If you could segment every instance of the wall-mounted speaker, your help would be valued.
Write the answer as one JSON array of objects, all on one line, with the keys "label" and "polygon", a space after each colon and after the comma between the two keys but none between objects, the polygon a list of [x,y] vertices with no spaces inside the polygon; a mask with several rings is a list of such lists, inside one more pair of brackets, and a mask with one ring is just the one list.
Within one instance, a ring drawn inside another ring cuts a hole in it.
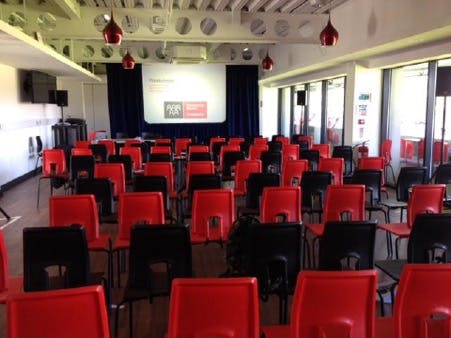
[{"label": "wall-mounted speaker", "polygon": [[299,90],[301,91],[297,91],[297,105],[304,106],[306,105],[306,91],[304,90]]},{"label": "wall-mounted speaker", "polygon": [[438,67],[437,69],[436,90],[436,96],[451,96],[451,67]]},{"label": "wall-mounted speaker", "polygon": [[54,91],[50,91],[49,94],[49,103],[53,103],[60,107],[63,107],[68,106],[68,91],[66,90],[58,90]]}]

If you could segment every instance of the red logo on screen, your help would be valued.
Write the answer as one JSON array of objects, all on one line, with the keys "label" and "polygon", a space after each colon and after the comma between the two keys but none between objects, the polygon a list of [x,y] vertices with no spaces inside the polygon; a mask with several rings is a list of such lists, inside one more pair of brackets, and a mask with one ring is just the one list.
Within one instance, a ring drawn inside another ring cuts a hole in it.
[{"label": "red logo on screen", "polygon": [[204,119],[208,118],[207,117],[207,102],[183,102],[183,118]]}]

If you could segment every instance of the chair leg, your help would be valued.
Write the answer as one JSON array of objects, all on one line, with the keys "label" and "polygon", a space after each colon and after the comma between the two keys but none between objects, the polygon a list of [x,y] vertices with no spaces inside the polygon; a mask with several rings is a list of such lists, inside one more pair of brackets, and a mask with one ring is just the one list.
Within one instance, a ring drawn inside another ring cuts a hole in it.
[{"label": "chair leg", "polygon": [[401,237],[397,237],[395,241],[395,255],[396,259],[399,259],[399,244],[401,239],[402,239]]},{"label": "chair leg", "polygon": [[129,309],[129,330],[130,338],[133,338],[133,302],[130,302]]},{"label": "chair leg", "polygon": [[387,250],[387,259],[392,259],[393,255],[392,247],[392,243],[391,234],[387,231],[386,230],[386,234]]},{"label": "chair leg", "polygon": [[37,197],[37,209],[39,209],[39,205],[40,193],[40,188],[41,178],[39,178],[38,182]]},{"label": "chair leg", "polygon": [[380,300],[380,313],[382,317],[385,317],[385,313],[384,304],[385,306],[383,295],[378,289],[377,292],[377,293]]}]

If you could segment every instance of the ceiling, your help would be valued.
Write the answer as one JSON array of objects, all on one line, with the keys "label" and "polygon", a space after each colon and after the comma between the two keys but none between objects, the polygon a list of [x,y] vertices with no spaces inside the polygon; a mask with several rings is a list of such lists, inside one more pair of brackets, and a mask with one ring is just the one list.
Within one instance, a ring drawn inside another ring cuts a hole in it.
[{"label": "ceiling", "polygon": [[[127,48],[139,63],[171,62],[174,45],[191,46],[202,46],[206,51],[206,62],[249,64],[260,64],[269,47],[277,43],[315,44],[319,43],[319,34],[326,24],[329,11],[344,4],[347,0],[77,0],[31,0],[25,4],[20,0],[4,0],[0,4],[0,18],[6,23],[20,31],[13,37],[29,47],[29,43],[17,36],[26,35],[35,40],[40,54],[48,54],[47,49],[62,55],[67,59],[90,69],[106,62],[120,62]],[[113,7],[114,19],[122,27],[124,34],[122,45],[118,47],[105,45],[102,34],[103,29],[110,18],[111,5]],[[4,53],[2,48],[0,62],[13,65],[33,61],[33,52],[29,50],[22,56],[17,53]],[[0,25],[0,45],[10,44],[11,34]],[[37,69],[48,66],[40,58],[35,56]]]}]

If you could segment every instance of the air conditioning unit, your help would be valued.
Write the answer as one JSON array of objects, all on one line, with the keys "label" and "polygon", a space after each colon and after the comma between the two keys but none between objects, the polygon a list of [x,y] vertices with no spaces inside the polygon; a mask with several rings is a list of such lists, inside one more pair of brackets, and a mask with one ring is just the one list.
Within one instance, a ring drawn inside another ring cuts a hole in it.
[{"label": "air conditioning unit", "polygon": [[175,45],[172,49],[172,63],[179,63],[177,64],[185,63],[185,64],[206,62],[207,58],[207,54],[206,47],[202,46],[188,45],[187,46],[181,45]]}]

